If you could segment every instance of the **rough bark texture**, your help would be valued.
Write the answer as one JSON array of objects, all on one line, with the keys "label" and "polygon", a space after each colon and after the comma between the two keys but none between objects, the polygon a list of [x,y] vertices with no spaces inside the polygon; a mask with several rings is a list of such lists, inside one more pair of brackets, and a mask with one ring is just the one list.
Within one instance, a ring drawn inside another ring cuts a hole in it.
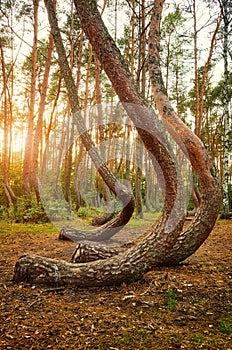
[{"label": "rough bark texture", "polygon": [[123,227],[129,220],[133,213],[134,209],[134,201],[132,198],[127,205],[125,205],[121,212],[112,220],[108,222],[100,227],[96,229],[90,230],[80,230],[72,228],[66,227],[62,228],[59,235],[59,239],[63,240],[78,241],[86,240],[91,241],[106,241],[114,235],[123,228]]},{"label": "rough bark texture", "polygon": [[172,201],[168,203],[169,211],[172,205],[175,200],[177,188],[177,178],[175,162],[171,155],[171,151],[165,138],[163,133],[162,126],[159,122],[158,118],[152,110],[148,107],[146,102],[138,93],[137,88],[125,63],[120,52],[108,32],[102,21],[99,13],[97,9],[95,1],[74,1],[83,28],[91,43],[94,50],[113,85],[116,92],[124,106],[130,118],[134,123],[143,142],[151,154],[159,164],[165,183],[166,195]]},{"label": "rough bark texture", "polygon": [[[85,148],[99,173],[112,192],[115,194],[122,203],[123,209],[117,216],[117,217],[100,228],[92,231],[92,237],[94,234],[97,241],[101,235],[103,240],[110,238],[124,226],[129,220],[133,214],[134,200],[132,193],[127,187],[120,183],[110,170],[106,165],[104,159],[99,154],[93,142],[90,137],[83,120],[79,112],[78,98],[75,83],[67,59],[58,24],[55,12],[53,0],[45,1],[48,12],[48,14],[51,30],[58,55],[61,72],[65,82],[67,89],[74,120],[73,121],[77,129],[76,137],[79,136]],[[59,237],[63,239],[65,236],[65,229]],[[77,230],[77,238],[74,240],[79,240],[80,230]],[[88,237],[89,241],[94,238],[89,237]],[[80,232],[85,235],[85,231]],[[74,236],[74,229],[73,234]]]},{"label": "rough bark texture", "polygon": [[154,157],[153,161],[161,170],[166,188],[163,215],[158,225],[146,231],[141,241],[124,252],[111,258],[78,265],[56,260],[33,256],[24,256],[19,259],[15,268],[14,281],[27,280],[31,283],[57,285],[104,285],[128,282],[141,278],[145,272],[158,265],[162,264],[166,251],[170,250],[176,240],[184,222],[184,210],[181,193],[178,189],[178,181],[175,163],[166,147],[167,143],[162,133],[162,129],[155,114],[148,108],[143,100],[139,95],[119,52],[106,30],[97,10],[95,1],[81,1],[76,4],[83,27],[92,42],[93,47],[112,82],[122,102],[131,103],[125,105],[128,114],[134,122],[141,137],[147,148]]},{"label": "rough bark texture", "polygon": [[231,125],[230,118],[230,114],[229,107],[230,109],[229,86],[229,79],[228,58],[229,50],[228,46],[229,42],[229,26],[230,22],[229,1],[227,0],[221,3],[223,13],[224,29],[223,34],[224,38],[223,45],[224,74],[223,98],[224,102],[224,126],[225,130],[224,141],[224,153],[223,176],[223,206],[222,210],[223,210],[221,217],[227,220],[230,216],[229,209],[230,211],[229,188],[229,159],[231,140],[230,142],[231,132],[230,123]]},{"label": "rough bark texture", "polygon": [[90,286],[116,284],[133,281],[142,277],[144,273],[157,266],[175,264],[181,261],[194,252],[202,243],[211,231],[217,216],[220,199],[220,192],[213,165],[210,158],[199,139],[183,124],[173,111],[164,90],[156,53],[153,49],[158,49],[158,43],[153,42],[159,35],[159,22],[162,9],[162,2],[155,9],[153,19],[153,28],[155,36],[150,36],[150,44],[151,76],[159,107],[170,131],[185,152],[189,157],[190,161],[198,175],[201,187],[202,202],[194,220],[184,232],[180,234],[184,217],[180,194],[177,190],[178,186],[177,175],[174,162],[170,156],[163,135],[159,131],[156,116],[147,108],[146,104],[137,92],[130,75],[124,64],[120,54],[102,22],[94,0],[84,1],[74,1],[84,30],[91,41],[92,46],[121,100],[125,105],[128,114],[133,121],[146,147],[154,157],[153,162],[159,165],[162,172],[166,190],[165,202],[162,217],[158,224],[153,226],[147,230],[137,244],[123,252],[113,257],[95,262],[75,264],[57,260],[34,256],[23,256],[16,262],[14,281],[28,281],[32,284]]},{"label": "rough bark texture", "polygon": [[107,246],[94,243],[94,244],[88,241],[84,241],[80,243],[79,242],[72,256],[71,262],[74,263],[88,262],[97,260],[106,259],[118,254],[119,254],[119,250],[108,247]]},{"label": "rough bark texture", "polygon": [[[102,214],[95,217],[91,220],[91,225],[95,226],[99,226],[103,225],[113,218],[115,215],[115,204],[114,200],[112,200],[107,202],[107,210]],[[104,187],[104,182],[103,185]]]},{"label": "rough bark texture", "polygon": [[150,27],[149,46],[149,64],[150,76],[153,88],[156,105],[161,115],[167,123],[167,127],[174,138],[189,159],[199,179],[201,194],[201,203],[197,211],[195,218],[186,230],[182,232],[173,248],[164,260],[165,264],[171,264],[176,263],[186,258],[200,246],[208,236],[214,225],[218,215],[221,197],[220,188],[214,165],[210,156],[199,138],[195,135],[190,130],[177,115],[171,105],[164,87],[160,66],[159,49],[160,27],[163,1],[155,1],[154,10]]}]

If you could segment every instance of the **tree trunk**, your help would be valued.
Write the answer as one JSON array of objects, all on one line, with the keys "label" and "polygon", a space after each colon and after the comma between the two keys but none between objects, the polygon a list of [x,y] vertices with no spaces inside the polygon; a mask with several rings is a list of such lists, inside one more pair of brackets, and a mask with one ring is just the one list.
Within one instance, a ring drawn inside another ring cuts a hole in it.
[{"label": "tree trunk", "polygon": [[[73,120],[71,116],[69,103],[68,101],[67,109],[67,113],[69,121],[68,122],[68,127],[67,134],[68,142],[69,146],[66,152],[64,162],[64,178],[63,189],[64,197],[67,203],[71,203],[71,176],[73,159],[73,155],[74,133],[74,125]],[[70,60],[70,67],[71,71],[73,71],[74,59],[74,49],[75,45],[72,36],[73,32],[74,20],[73,6],[73,2],[71,2],[71,14],[70,27],[69,31],[68,36],[70,43],[70,54],[69,52]],[[78,94],[79,87],[77,84],[80,81],[76,81],[76,90]]]},{"label": "tree trunk", "polygon": [[[84,153],[84,147],[82,143],[80,142],[78,144],[78,153],[76,156],[75,166],[74,173],[74,178],[73,183],[75,199],[75,208],[77,212],[81,206],[85,206],[86,204],[83,198],[82,197],[80,189],[80,182],[78,174],[79,167],[83,157]],[[79,141],[81,140],[77,140]]]},{"label": "tree trunk", "polygon": [[32,177],[31,179],[38,202],[40,202],[39,183],[39,178],[38,180],[39,172],[38,160],[39,156],[39,146],[41,142],[42,138],[43,115],[44,114],[46,99],[49,75],[50,71],[51,63],[53,48],[53,38],[50,33],[48,45],[47,52],[45,67],[43,80],[41,88],[41,94],[38,113],[38,118],[36,126],[33,144],[32,163]]},{"label": "tree trunk", "polygon": [[94,244],[88,241],[79,242],[72,256],[71,261],[73,263],[80,263],[93,261],[98,260],[106,259],[114,256],[119,254],[119,250],[108,247],[107,246],[94,243]]},{"label": "tree trunk", "polygon": [[210,156],[198,137],[186,126],[176,114],[171,105],[164,87],[159,60],[160,19],[161,20],[162,7],[164,0],[160,1],[156,0],[150,28],[149,45],[149,64],[150,76],[152,83],[156,105],[163,119],[166,121],[168,129],[180,147],[189,159],[199,179],[201,194],[201,204],[198,209],[195,218],[185,231],[182,232],[173,248],[164,260],[165,264],[172,264],[182,260],[195,251],[204,241],[207,238],[213,227],[217,218],[221,199],[220,188],[214,165]]},{"label": "tree trunk", "polygon": [[[106,162],[106,154],[104,142],[104,129],[102,117],[102,106],[101,83],[101,66],[99,61],[95,55],[94,59],[95,63],[95,99],[97,110],[97,130],[98,140],[100,151],[102,157]],[[103,180],[102,187],[102,196],[107,206],[107,210],[101,215],[96,216],[92,219],[91,224],[95,226],[99,226],[104,224],[113,218],[115,212],[115,208],[114,201],[111,197],[110,191],[106,183]]]},{"label": "tree trunk", "polygon": [[[141,278],[145,272],[150,270],[155,266],[162,265],[167,251],[171,250],[183,225],[185,208],[183,206],[182,193],[178,179],[174,161],[166,148],[167,143],[162,134],[162,129],[158,122],[155,114],[147,108],[146,103],[139,95],[124,64],[123,60],[112,39],[105,28],[97,9],[95,0],[87,1],[74,1],[84,29],[91,42],[94,49],[113,84],[130,117],[134,122],[141,137],[152,155],[157,158],[153,162],[160,165],[166,186],[165,202],[162,217],[159,224],[149,229],[138,243],[121,254],[111,258],[88,263],[83,263],[78,265],[56,260],[33,256],[23,256],[16,262],[14,281],[26,280],[33,284],[68,285],[75,285],[84,286],[118,284],[124,282],[129,282]],[[52,1],[48,0],[49,10],[51,12]],[[88,151],[91,147],[86,147]],[[82,136],[83,142],[86,141]],[[128,103],[137,105],[130,105]]]},{"label": "tree trunk", "polygon": [[222,15],[220,14],[218,19],[217,24],[212,37],[211,42],[210,48],[207,60],[204,66],[201,81],[201,85],[199,93],[199,102],[198,119],[196,131],[197,136],[200,137],[201,133],[202,125],[203,121],[204,103],[205,89],[207,77],[207,75],[210,63],[212,58],[213,52],[216,42],[216,36],[219,30],[222,19]]},{"label": "tree trunk", "polygon": [[141,141],[139,137],[135,146],[135,161],[136,159],[135,166],[135,198],[136,216],[140,219],[144,218],[143,217],[143,208],[142,189],[142,175],[143,155],[143,146]]},{"label": "tree trunk", "polygon": [[64,176],[63,189],[64,197],[67,203],[71,203],[71,175],[72,169],[73,153],[74,133],[74,123],[71,117],[70,113],[69,106],[67,106],[68,112],[67,111],[69,121],[68,122],[67,138],[66,142],[67,142],[69,146],[66,152],[64,159]]},{"label": "tree trunk", "polygon": [[224,25],[224,29],[223,34],[224,38],[223,47],[224,71],[224,84],[223,88],[224,116],[224,128],[225,132],[224,141],[224,153],[223,176],[223,206],[222,211],[221,218],[227,219],[230,217],[229,188],[229,165],[230,143],[230,122],[229,101],[230,103],[229,94],[229,81],[228,58],[228,50],[229,28],[229,12],[228,7],[229,5],[227,0],[223,0],[221,6],[222,6]]},{"label": "tree trunk", "polygon": [[33,25],[34,29],[34,34],[32,52],[32,58],[31,79],[30,96],[28,116],[28,125],[26,141],[25,148],[23,164],[22,182],[24,191],[28,194],[32,193],[31,192],[31,188],[32,168],[33,170],[32,163],[32,155],[33,133],[34,121],[35,113],[34,109],[35,109],[36,84],[36,78],[37,56],[38,34],[38,18],[39,0],[33,0],[33,17],[34,21]]},{"label": "tree trunk", "polygon": [[[133,213],[134,207],[134,199],[130,190],[119,182],[106,165],[104,161],[97,151],[97,150],[89,135],[88,131],[85,126],[84,122],[79,112],[78,97],[76,92],[76,88],[66,56],[54,9],[53,1],[45,1],[47,8],[52,32],[58,55],[59,62],[61,70],[68,92],[69,100],[73,114],[74,122],[77,129],[77,136],[79,136],[87,151],[97,170],[112,192],[117,195],[123,206],[122,211],[112,221],[107,223],[98,229],[86,232],[84,231],[77,230],[77,240],[80,234],[87,234],[88,239],[92,239],[93,235],[96,235],[96,241],[100,238],[105,240],[111,237],[123,227],[129,220]],[[60,238],[64,238],[65,230],[61,233]]]},{"label": "tree trunk", "polygon": [[3,139],[2,160],[2,164],[4,183],[4,190],[7,201],[7,206],[10,206],[11,202],[16,209],[17,204],[17,200],[15,195],[9,183],[9,171],[10,163],[9,130],[9,124],[11,119],[9,113],[11,113],[8,108],[10,95],[7,99],[7,90],[8,92],[7,83],[7,78],[6,67],[5,63],[4,52],[1,37],[0,39],[0,46],[1,62],[1,66],[3,82],[3,112],[4,118],[3,116],[4,134]]},{"label": "tree trunk", "polygon": [[[79,142],[77,147],[79,151],[79,152],[76,156],[76,160],[74,172],[73,187],[75,199],[75,209],[78,211],[81,206],[85,206],[85,202],[81,195],[80,188],[80,182],[78,176],[78,168],[83,156],[84,150],[83,143]],[[77,61],[78,63],[77,67],[76,80],[77,95],[79,94],[79,90],[81,78],[81,68],[83,63],[82,61],[84,38],[84,32],[82,28],[81,31],[79,43],[78,50],[79,51]]]}]

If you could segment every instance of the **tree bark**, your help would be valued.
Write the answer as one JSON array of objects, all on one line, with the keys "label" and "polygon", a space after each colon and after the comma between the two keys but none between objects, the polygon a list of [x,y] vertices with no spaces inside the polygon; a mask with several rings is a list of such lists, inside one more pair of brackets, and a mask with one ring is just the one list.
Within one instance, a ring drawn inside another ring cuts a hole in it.
[{"label": "tree bark", "polygon": [[218,19],[217,24],[212,37],[211,42],[210,48],[207,60],[204,66],[202,75],[201,84],[199,95],[199,101],[198,120],[196,129],[196,133],[199,138],[201,134],[203,119],[204,104],[205,88],[207,79],[207,75],[212,57],[214,48],[216,43],[216,36],[219,30],[222,19],[222,14],[220,14]]},{"label": "tree bark", "polygon": [[[104,133],[102,115],[102,105],[101,82],[101,65],[97,57],[94,57],[95,65],[95,99],[97,110],[97,131],[98,141],[100,149],[100,153],[103,159],[106,159],[106,155],[104,141]],[[106,183],[103,180],[102,187],[102,195],[105,202],[107,206],[107,210],[102,214],[97,216],[92,219],[91,224],[95,226],[100,226],[104,224],[113,218],[115,212],[115,208],[114,201],[111,197],[110,191]]]},{"label": "tree bark", "polygon": [[159,56],[160,21],[161,21],[162,8],[164,0],[161,1],[155,0],[154,10],[151,22],[149,40],[149,67],[150,73],[156,105],[162,117],[167,122],[167,127],[174,138],[189,159],[199,179],[201,194],[201,203],[197,211],[195,218],[186,230],[180,235],[172,249],[166,256],[164,260],[165,264],[173,264],[186,258],[189,254],[194,252],[204,241],[207,238],[213,227],[217,218],[220,205],[221,196],[219,183],[214,165],[210,156],[200,140],[182,121],[175,112],[167,96],[162,77]]},{"label": "tree bark", "polygon": [[39,167],[38,163],[39,151],[39,146],[41,142],[42,138],[43,116],[45,108],[46,98],[48,85],[48,81],[50,70],[52,57],[53,47],[54,46],[53,41],[52,35],[50,33],[49,38],[45,67],[43,80],[41,88],[41,93],[38,114],[38,118],[36,126],[35,131],[32,150],[32,168],[31,172],[32,174],[31,179],[34,189],[36,196],[38,202],[40,202],[39,181]]},{"label": "tree bark", "polygon": [[[74,81],[72,77],[72,73],[69,66],[58,25],[54,8],[53,0],[45,1],[45,4],[47,8],[51,29],[53,35],[54,41],[58,55],[58,58],[61,70],[68,92],[69,100],[73,115],[75,125],[77,128],[77,136],[79,136],[97,170],[112,192],[117,195],[123,206],[122,211],[111,221],[99,228],[90,232],[77,230],[77,240],[80,234],[87,234],[88,240],[93,238],[94,234],[97,241],[100,237],[105,240],[111,237],[123,227],[129,220],[133,213],[134,207],[134,199],[130,190],[119,182],[106,165],[104,159],[99,154],[94,144],[89,135],[88,131],[85,126],[85,124],[79,112],[78,98]],[[60,238],[64,238],[65,230],[60,234]]]},{"label": "tree bark", "polygon": [[[143,237],[133,246],[124,252],[111,258],[87,263],[73,264],[58,260],[32,256],[22,256],[16,264],[14,277],[14,281],[28,281],[32,284],[89,286],[110,285],[133,281],[142,277],[146,271],[150,270],[155,266],[163,265],[166,253],[171,251],[177,239],[184,222],[185,212],[182,199],[182,194],[174,160],[167,149],[168,145],[162,133],[162,129],[154,112],[149,109],[144,99],[140,97],[128,71],[118,50],[103,23],[97,9],[95,0],[82,1],[74,1],[83,27],[92,44],[92,45],[124,106],[128,114],[133,121],[145,145],[153,157],[153,163],[160,166],[166,187],[163,214],[158,224],[153,226],[145,232]],[[53,1],[48,0],[50,7]],[[188,251],[188,255],[192,253]]]},{"label": "tree bark", "polygon": [[33,17],[34,21],[33,25],[34,29],[34,34],[32,52],[32,60],[31,77],[30,96],[28,116],[28,127],[26,140],[24,156],[23,165],[22,182],[24,191],[28,194],[32,193],[31,192],[31,188],[32,168],[33,170],[32,163],[32,154],[33,134],[35,105],[36,87],[36,78],[37,56],[38,34],[38,18],[39,0],[33,0]]},{"label": "tree bark", "polygon": [[136,162],[135,165],[135,198],[136,216],[140,219],[144,218],[143,217],[143,208],[142,189],[142,174],[143,154],[143,146],[141,141],[139,137],[138,139],[135,148],[135,158]]},{"label": "tree bark", "polygon": [[223,206],[222,211],[221,218],[227,219],[231,216],[230,212],[229,187],[229,165],[230,143],[231,143],[230,138],[230,132],[231,134],[230,125],[230,117],[229,106],[230,102],[229,93],[229,78],[228,59],[228,55],[229,51],[228,47],[229,35],[229,22],[230,24],[229,5],[228,0],[223,0],[220,4],[223,14],[224,27],[223,36],[223,49],[224,71],[224,77],[223,96],[224,118],[224,151],[223,174]]},{"label": "tree bark", "polygon": [[7,76],[6,67],[2,42],[2,40],[0,37],[0,49],[1,61],[1,65],[3,84],[3,116],[4,114],[3,121],[4,129],[2,157],[2,166],[4,182],[4,190],[7,201],[7,207],[12,203],[15,209],[17,206],[17,199],[9,183],[9,176],[10,158],[9,135],[10,127],[11,129],[10,120],[11,120],[10,115],[11,112],[8,107],[10,100],[9,102],[10,95],[7,99],[7,93],[8,89],[7,84]]},{"label": "tree bark", "polygon": [[119,254],[119,250],[107,246],[94,243],[94,244],[88,241],[83,241],[79,243],[78,244],[72,256],[71,261],[73,263],[80,263],[93,261],[98,260],[106,259]]}]

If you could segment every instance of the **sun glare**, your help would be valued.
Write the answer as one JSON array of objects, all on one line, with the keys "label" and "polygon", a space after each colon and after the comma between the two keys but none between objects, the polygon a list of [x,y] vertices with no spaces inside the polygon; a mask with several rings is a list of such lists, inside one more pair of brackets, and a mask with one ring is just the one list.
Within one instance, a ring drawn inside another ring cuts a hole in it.
[{"label": "sun glare", "polygon": [[[26,130],[19,129],[19,128],[13,125],[12,130],[12,131],[8,133],[8,149],[12,150],[11,151],[11,155],[19,154],[21,156],[23,153],[25,145],[26,135]],[[0,132],[0,151],[2,154],[4,147],[4,132],[2,129]]]}]

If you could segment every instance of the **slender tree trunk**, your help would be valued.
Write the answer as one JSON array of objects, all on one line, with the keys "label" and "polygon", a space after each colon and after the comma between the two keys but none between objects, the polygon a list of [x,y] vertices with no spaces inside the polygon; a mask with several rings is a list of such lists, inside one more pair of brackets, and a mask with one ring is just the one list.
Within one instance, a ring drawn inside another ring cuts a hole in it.
[{"label": "slender tree trunk", "polygon": [[38,34],[38,16],[39,0],[33,0],[33,14],[34,24],[33,22],[34,34],[32,52],[32,61],[31,76],[30,99],[29,104],[28,121],[28,125],[25,149],[24,155],[23,168],[22,178],[23,186],[24,191],[28,194],[32,193],[31,192],[31,173],[33,168],[32,165],[32,152],[33,136],[34,116],[36,89],[36,78],[37,56]]},{"label": "slender tree trunk", "polygon": [[[66,144],[68,144],[67,137],[67,133],[65,129],[65,117],[64,119],[61,128],[61,134],[59,142],[59,146],[57,148],[57,143],[56,134],[54,135],[53,140],[53,146],[55,151],[56,149],[55,158],[54,155],[54,151],[52,151],[53,156],[55,161],[54,160],[53,170],[56,175],[54,183],[54,187],[52,190],[51,197],[57,199],[59,198],[59,183],[63,154]],[[51,149],[47,151],[51,152]]]},{"label": "slender tree trunk", "polygon": [[142,175],[143,155],[143,146],[141,141],[139,137],[138,139],[135,148],[135,192],[136,212],[136,216],[140,219],[144,218],[143,217],[143,212],[142,193]]},{"label": "slender tree trunk", "polygon": [[10,206],[11,202],[16,209],[17,200],[15,195],[9,183],[9,178],[10,156],[9,133],[11,125],[9,125],[11,120],[10,116],[11,112],[8,107],[10,104],[9,102],[10,96],[7,97],[7,93],[8,89],[7,84],[7,76],[4,56],[4,52],[1,37],[0,40],[0,48],[1,60],[1,64],[3,83],[3,112],[4,118],[3,116],[4,133],[2,163],[4,182],[4,190],[7,201],[7,205]]},{"label": "slender tree trunk", "polygon": [[84,147],[82,143],[80,142],[78,142],[78,154],[76,158],[75,164],[74,175],[74,185],[75,203],[75,209],[78,211],[80,207],[87,205],[81,195],[81,187],[80,180],[78,175],[80,174],[79,169],[82,159],[84,155]]},{"label": "slender tree trunk", "polygon": [[69,106],[67,107],[68,111],[68,120],[69,118],[68,125],[68,129],[66,135],[66,142],[69,146],[66,151],[66,153],[64,159],[64,180],[63,187],[64,197],[67,202],[67,203],[71,203],[71,176],[72,168],[73,154],[74,134],[74,123],[71,115]]},{"label": "slender tree trunk", "polygon": [[[67,203],[71,203],[71,177],[73,158],[74,133],[74,125],[70,109],[69,102],[67,107],[68,113],[68,117],[69,121],[68,122],[69,126],[67,131],[67,135],[68,139],[67,141],[69,146],[67,150],[65,155],[64,166],[64,182],[63,187],[64,197],[67,202]],[[74,42],[72,37],[73,33],[74,22],[73,1],[71,1],[71,18],[70,27],[68,35],[70,43],[70,65],[71,71],[73,70],[74,62]],[[78,91],[79,87],[80,86],[76,86],[76,90]]]},{"label": "slender tree trunk", "polygon": [[[123,205],[123,208],[119,215],[117,215],[115,219],[99,228],[90,232],[76,230],[76,240],[78,240],[86,234],[88,235],[88,239],[94,239],[98,240],[101,239],[105,240],[113,236],[117,232],[129,221],[134,209],[134,200],[131,191],[126,187],[120,183],[117,179],[110,171],[102,158],[98,153],[96,148],[88,133],[83,120],[80,115],[79,111],[78,98],[76,91],[76,88],[66,56],[53,6],[53,2],[50,0],[45,2],[48,11],[50,23],[54,40],[58,54],[61,71],[65,81],[69,96],[70,105],[73,113],[74,121],[76,125],[79,136],[91,158],[97,170],[110,189],[121,201]],[[60,234],[60,238],[65,238],[66,228],[64,228]],[[68,229],[67,231],[67,239],[68,237]]]},{"label": "slender tree trunk", "polygon": [[[139,58],[139,62],[137,78],[139,88],[143,97],[145,98],[146,88],[146,39],[145,16],[145,2],[146,1],[142,0],[140,11],[140,21],[139,25],[140,27]],[[143,151],[140,138],[138,138],[138,142],[135,148],[136,171],[135,176],[135,190],[136,212],[136,216],[141,219],[143,218],[143,214],[142,191],[142,165]]]},{"label": "slender tree trunk", "polygon": [[45,172],[47,162],[47,158],[49,150],[48,143],[52,128],[54,117],[60,93],[61,88],[61,84],[62,80],[60,77],[59,79],[56,94],[56,96],[54,100],[52,110],[51,110],[49,122],[47,127],[45,127],[45,149],[41,158],[41,166],[40,177],[40,181],[43,181],[43,179]]},{"label": "slender tree trunk", "polygon": [[[83,199],[81,195],[80,188],[80,180],[78,177],[78,168],[82,159],[84,151],[83,145],[80,141],[77,147],[79,153],[76,156],[74,174],[73,185],[74,195],[75,205],[75,209],[78,211],[80,207],[85,205],[85,201]],[[78,49],[79,51],[77,61],[78,63],[76,76],[76,80],[77,96],[79,93],[79,89],[81,78],[81,73],[82,59],[83,51],[84,37],[84,33],[83,28],[81,31]]]},{"label": "slender tree trunk", "polygon": [[126,143],[126,162],[125,173],[125,177],[126,181],[130,182],[130,178],[131,172],[130,170],[131,166],[131,157],[132,159],[131,152],[132,154],[131,147],[131,138],[130,140],[131,134],[131,128],[132,130],[131,122],[129,118],[127,118],[125,131]]},{"label": "slender tree trunk", "polygon": [[[106,162],[106,152],[104,142],[104,128],[102,116],[103,111],[102,110],[102,106],[101,83],[101,66],[99,61],[95,55],[94,59],[95,63],[95,97],[97,112],[97,126],[96,126],[100,151],[102,157]],[[91,224],[97,226],[102,225],[111,220],[114,215],[114,210],[115,208],[113,199],[111,197],[110,191],[106,183],[103,180],[102,187],[102,195],[105,202],[106,202],[107,208],[106,212],[93,218]]]},{"label": "slender tree trunk", "polygon": [[149,160],[147,152],[146,151],[144,156],[145,158],[145,176],[146,180],[145,195],[145,201],[146,211],[149,212],[151,211],[151,204],[150,202],[152,190],[154,192],[153,186],[154,188],[154,183],[152,183],[151,176],[151,167],[150,160]]},{"label": "slender tree trunk", "polygon": [[39,159],[39,147],[42,141],[43,114],[44,114],[46,99],[48,85],[48,81],[51,64],[52,55],[53,49],[53,38],[50,33],[49,39],[45,67],[43,80],[41,88],[41,94],[38,113],[38,117],[35,131],[33,144],[32,163],[32,182],[37,199],[38,202],[40,202],[39,181],[39,163],[38,165]]},{"label": "slender tree trunk", "polygon": [[231,140],[230,139],[230,134],[231,132],[230,127],[229,96],[229,81],[228,58],[228,50],[229,28],[229,5],[228,0],[222,0],[221,5],[223,13],[224,29],[223,36],[224,34],[223,48],[224,70],[224,82],[223,93],[224,115],[224,128],[225,132],[224,147],[224,153],[223,176],[223,205],[221,217],[227,219],[229,218],[230,205],[229,202],[229,164],[230,144]]},{"label": "slender tree trunk", "polygon": [[199,88],[198,69],[198,36],[197,27],[196,0],[193,0],[193,11],[194,31],[194,65],[195,93],[195,132],[197,136],[201,136],[198,134],[199,130]]},{"label": "slender tree trunk", "polygon": [[203,120],[204,100],[205,92],[205,88],[209,66],[211,61],[216,41],[216,36],[219,30],[222,19],[222,15],[220,15],[215,29],[211,40],[211,43],[209,52],[208,57],[203,70],[202,77],[201,85],[199,93],[199,101],[198,120],[196,129],[196,133],[200,138],[202,126]]}]

